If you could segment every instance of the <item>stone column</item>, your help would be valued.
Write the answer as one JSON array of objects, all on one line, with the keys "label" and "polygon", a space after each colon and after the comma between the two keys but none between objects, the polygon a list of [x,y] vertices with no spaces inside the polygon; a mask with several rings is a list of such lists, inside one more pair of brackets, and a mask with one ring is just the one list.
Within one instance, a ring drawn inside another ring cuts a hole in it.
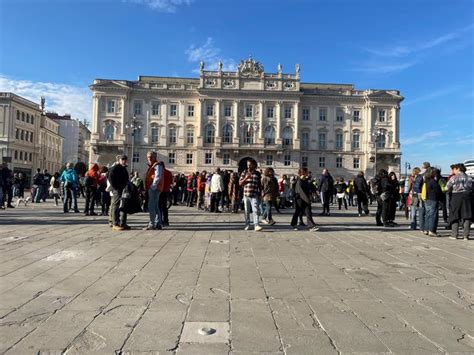
[{"label": "stone column", "polygon": [[393,135],[393,144],[394,142],[396,148],[400,147],[399,146],[400,124],[400,107],[397,105],[392,108],[392,117],[393,123],[392,121]]},{"label": "stone column", "polygon": [[[259,121],[259,132],[258,137],[261,141],[264,137],[263,138],[264,126],[263,117],[264,102],[262,101],[260,101],[258,105],[259,105],[259,113],[258,117]],[[258,142],[261,143],[263,142]]]},{"label": "stone column", "polygon": [[294,129],[295,127],[294,138],[295,140],[299,139],[299,107],[298,102],[295,102],[293,106],[294,116]]},{"label": "stone column", "polygon": [[199,98],[196,113],[195,111],[196,132],[197,136],[196,138],[197,146],[202,146],[203,144],[202,132],[203,120],[204,115],[203,114],[205,100],[201,98]]},{"label": "stone column", "polygon": [[122,108],[121,121],[121,130],[120,134],[122,135],[122,138],[125,142],[126,140],[125,133],[125,129],[126,121],[128,118],[128,111],[127,98],[124,96],[122,96],[121,99]]},{"label": "stone column", "polygon": [[168,100],[162,100],[161,103],[162,123],[162,128],[160,131],[160,137],[159,139],[160,145],[167,146],[168,142],[166,141],[168,133]]},{"label": "stone column", "polygon": [[92,134],[96,133],[100,133],[99,130],[99,121],[98,123],[99,117],[99,105],[98,100],[99,102],[99,98],[98,96],[94,94],[93,96],[92,109]]},{"label": "stone column", "polygon": [[276,144],[281,144],[281,123],[282,117],[283,103],[282,101],[278,101],[276,104],[275,108],[276,124]]},{"label": "stone column", "polygon": [[234,126],[233,135],[234,141],[237,141],[239,129],[239,108],[240,100],[235,100],[234,103],[234,113],[233,111],[234,117]]}]

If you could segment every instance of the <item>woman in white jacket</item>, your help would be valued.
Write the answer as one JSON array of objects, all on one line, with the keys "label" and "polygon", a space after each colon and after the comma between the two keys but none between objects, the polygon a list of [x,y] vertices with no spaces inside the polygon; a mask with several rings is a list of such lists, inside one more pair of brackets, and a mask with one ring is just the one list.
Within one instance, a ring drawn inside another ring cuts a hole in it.
[{"label": "woman in white jacket", "polygon": [[58,205],[58,200],[61,198],[60,193],[61,195],[61,187],[60,176],[58,172],[56,172],[51,179],[50,182],[49,192],[50,196],[54,198],[55,204],[57,207]]}]

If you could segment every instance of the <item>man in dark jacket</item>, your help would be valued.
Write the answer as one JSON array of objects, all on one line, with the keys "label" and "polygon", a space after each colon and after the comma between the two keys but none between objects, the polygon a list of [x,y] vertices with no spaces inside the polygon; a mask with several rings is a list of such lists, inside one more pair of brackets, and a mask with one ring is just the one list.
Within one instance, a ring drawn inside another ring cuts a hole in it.
[{"label": "man in dark jacket", "polygon": [[299,230],[296,225],[298,219],[301,214],[306,214],[307,219],[307,223],[309,230],[313,232],[319,229],[316,225],[312,217],[311,204],[311,190],[309,182],[307,177],[308,173],[308,168],[301,168],[298,172],[298,178],[296,179],[294,191],[295,197],[295,211],[291,221],[291,225],[295,230]]},{"label": "man in dark jacket", "polygon": [[334,192],[334,181],[328,170],[324,169],[319,181],[319,190],[323,207],[323,212],[320,214],[322,215],[330,216],[330,210],[329,203],[330,205],[330,200]]},{"label": "man in dark jacket", "polygon": [[364,210],[365,215],[369,215],[368,204],[368,196],[370,192],[367,182],[364,176],[364,172],[360,171],[357,175],[354,180],[354,187],[356,194],[357,198],[358,212],[359,217],[363,216],[362,215],[362,210]]},{"label": "man in dark jacket", "polygon": [[127,214],[119,208],[123,191],[129,182],[129,175],[127,169],[127,164],[128,158],[126,155],[122,155],[117,162],[109,171],[108,175],[108,179],[112,188],[113,198],[112,196],[111,207],[112,226],[113,230],[120,231],[130,229],[132,228],[126,224],[127,218]]},{"label": "man in dark jacket", "polygon": [[376,220],[377,226],[394,227],[394,224],[390,223],[389,220],[390,206],[393,198],[393,194],[392,185],[390,181],[388,176],[388,172],[384,169],[380,169],[379,173],[375,179],[376,190],[377,194],[377,207]]}]

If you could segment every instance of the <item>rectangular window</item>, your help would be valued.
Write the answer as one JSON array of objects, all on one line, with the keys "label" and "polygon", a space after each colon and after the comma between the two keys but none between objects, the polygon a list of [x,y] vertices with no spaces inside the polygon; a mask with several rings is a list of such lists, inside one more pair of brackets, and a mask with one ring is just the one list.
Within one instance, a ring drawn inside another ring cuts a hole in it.
[{"label": "rectangular window", "polygon": [[356,122],[360,122],[360,111],[358,110],[354,110],[353,113],[353,121]]},{"label": "rectangular window", "polygon": [[152,106],[152,116],[159,116],[160,114],[160,105],[157,103],[153,103]]},{"label": "rectangular window", "polygon": [[107,103],[107,112],[110,113],[115,113],[115,100],[108,100]]},{"label": "rectangular window", "polygon": [[327,108],[320,108],[319,111],[319,120],[322,121],[326,121],[327,117]]},{"label": "rectangular window", "polygon": [[175,104],[171,104],[170,107],[170,112],[169,116],[173,116],[171,117],[177,116],[177,105]]},{"label": "rectangular window", "polygon": [[286,154],[285,156],[284,154],[284,166],[290,166],[291,164],[291,156],[290,154]]},{"label": "rectangular window", "polygon": [[344,120],[344,111],[341,109],[337,109],[336,114],[336,121],[339,122],[343,122]]},{"label": "rectangular window", "polygon": [[319,144],[319,148],[321,149],[325,149],[326,147],[326,134],[324,133],[319,133],[318,137],[319,139],[318,138]]},{"label": "rectangular window", "polygon": [[356,169],[360,169],[360,158],[354,158],[353,161],[353,168]]},{"label": "rectangular window", "polygon": [[188,144],[194,144],[194,130],[189,128],[187,129],[186,142]]},{"label": "rectangular window", "polygon": [[14,152],[14,159],[17,160],[18,158],[18,152],[16,149]]},{"label": "rectangular window", "polygon": [[193,164],[193,153],[187,153],[186,156],[186,164],[190,165]]},{"label": "rectangular window", "polygon": [[307,149],[309,146],[309,132],[302,132],[301,139],[301,145],[303,149]]},{"label": "rectangular window", "polygon": [[229,165],[230,163],[230,154],[228,153],[224,153],[223,156],[223,165]]},{"label": "rectangular window", "polygon": [[380,110],[378,113],[378,118],[379,122],[385,122],[385,112],[387,111],[383,110]]},{"label": "rectangular window", "polygon": [[268,166],[272,166],[273,164],[273,155],[267,155],[266,158],[266,165]]},{"label": "rectangular window", "polygon": [[168,163],[171,164],[175,164],[176,160],[176,154],[175,152],[172,152],[168,153]]},{"label": "rectangular window", "polygon": [[16,129],[16,133],[15,136],[17,140],[19,139],[20,135],[19,131],[20,133],[19,129]]},{"label": "rectangular window", "polygon": [[343,147],[343,134],[341,133],[337,133],[335,138],[335,148],[338,149],[342,149]]},{"label": "rectangular window", "polygon": [[207,116],[213,116],[214,114],[214,105],[212,104],[208,104],[207,107]]},{"label": "rectangular window", "polygon": [[30,142],[33,142],[33,134],[35,133],[31,132],[30,137]]},{"label": "rectangular window", "polygon": [[342,164],[343,158],[341,157],[336,157],[336,167],[338,168],[342,168]]},{"label": "rectangular window", "polygon": [[360,147],[360,135],[358,134],[353,134],[352,145],[353,149],[359,149]]},{"label": "rectangular window", "polygon": [[158,143],[159,135],[159,131],[158,127],[152,127],[151,130],[151,143]]},{"label": "rectangular window", "polygon": [[134,102],[134,114],[137,115],[142,115],[142,103],[140,102]]},{"label": "rectangular window", "polygon": [[31,116],[31,124],[34,124],[34,116]]},{"label": "rectangular window", "polygon": [[303,108],[302,113],[302,120],[307,121],[310,119],[310,110],[307,108]]},{"label": "rectangular window", "polygon": [[[23,160],[23,151],[20,151],[20,160]],[[26,160],[26,155],[25,158]]]},{"label": "rectangular window", "polygon": [[188,105],[188,117],[194,117],[194,105]]},{"label": "rectangular window", "polygon": [[132,161],[135,163],[139,163],[139,154],[138,152],[134,152],[133,154]]},{"label": "rectangular window", "polygon": [[177,140],[177,131],[176,127],[170,127],[169,130],[169,143],[172,144],[176,144]]},{"label": "rectangular window", "polygon": [[268,107],[267,108],[267,118],[274,118],[274,107],[272,106]]},{"label": "rectangular window", "polygon": [[307,169],[308,165],[308,157],[306,156],[302,156],[302,167],[306,167]]},{"label": "rectangular window", "polygon": [[232,106],[230,105],[225,105],[224,110],[224,116],[227,117],[231,117],[232,113]]},{"label": "rectangular window", "polygon": [[212,164],[212,153],[207,152],[206,154],[205,152],[205,164]]},{"label": "rectangular window", "polygon": [[246,105],[246,117],[252,117],[253,115],[253,106],[251,105]]},{"label": "rectangular window", "polygon": [[285,119],[289,119],[292,118],[292,107],[290,106],[285,106],[284,111],[284,117]]},{"label": "rectangular window", "polygon": [[319,157],[319,167],[325,167],[325,157]]}]

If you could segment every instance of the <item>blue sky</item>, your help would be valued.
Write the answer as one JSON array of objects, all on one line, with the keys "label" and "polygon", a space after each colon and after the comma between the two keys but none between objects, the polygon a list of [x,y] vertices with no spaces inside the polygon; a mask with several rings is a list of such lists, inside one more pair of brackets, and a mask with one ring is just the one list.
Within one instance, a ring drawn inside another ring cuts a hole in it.
[{"label": "blue sky", "polygon": [[470,0],[320,0],[250,0],[246,1],[202,0],[0,0],[0,90],[10,90],[39,102],[39,96],[46,95],[48,109],[63,113],[68,112],[81,119],[89,119],[91,110],[90,95],[87,88],[94,78],[135,79],[140,75],[197,77],[198,60],[204,59],[207,66],[215,65],[222,58],[225,67],[230,68],[250,54],[264,64],[266,71],[274,72],[278,63],[283,64],[283,71],[293,72],[296,62],[301,65],[302,82],[353,83],[357,89],[398,89],[406,99],[401,106],[401,136],[403,159],[415,166],[426,160],[446,170],[450,163],[474,158],[474,2]]}]

